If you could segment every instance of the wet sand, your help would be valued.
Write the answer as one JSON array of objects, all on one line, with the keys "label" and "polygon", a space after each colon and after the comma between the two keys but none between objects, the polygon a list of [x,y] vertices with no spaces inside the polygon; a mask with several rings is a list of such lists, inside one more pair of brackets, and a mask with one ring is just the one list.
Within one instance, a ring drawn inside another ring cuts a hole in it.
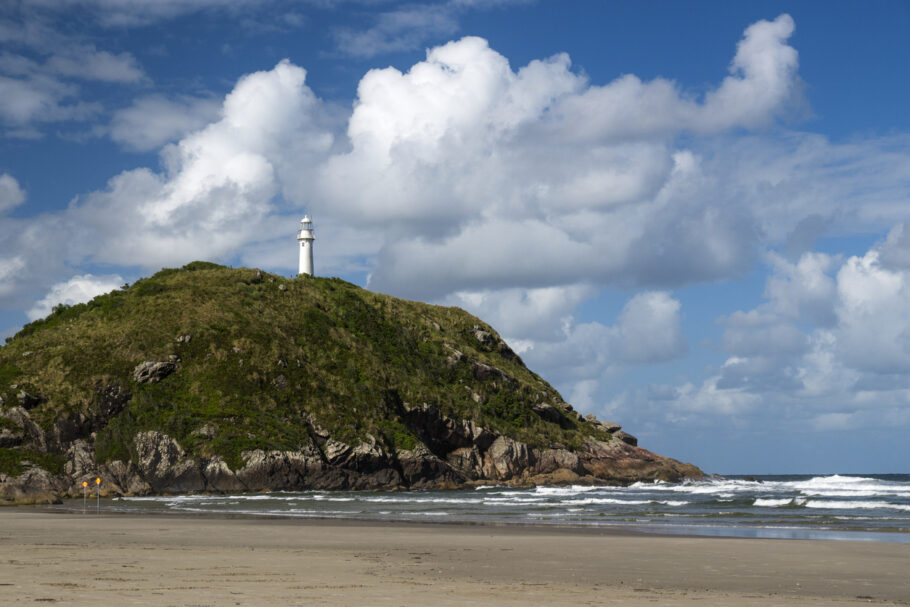
[{"label": "wet sand", "polygon": [[0,605],[51,603],[74,605],[427,605],[435,606],[481,603],[488,605],[706,605],[744,606],[910,604],[910,544],[867,542],[745,539],[662,536],[587,529],[358,522],[177,516],[92,515],[51,513],[23,508],[0,509]]}]

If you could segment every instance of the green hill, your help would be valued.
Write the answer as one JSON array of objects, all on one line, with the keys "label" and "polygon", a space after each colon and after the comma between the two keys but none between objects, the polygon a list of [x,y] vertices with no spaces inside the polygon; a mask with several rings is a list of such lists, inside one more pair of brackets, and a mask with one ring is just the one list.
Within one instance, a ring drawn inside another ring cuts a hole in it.
[{"label": "green hill", "polygon": [[[49,317],[27,325],[0,349],[0,497],[23,500],[29,493],[60,494],[70,491],[83,476],[101,473],[110,476],[111,493],[323,487],[435,486],[488,478],[506,481],[563,471],[604,481],[617,480],[583,465],[540,465],[546,453],[588,454],[592,445],[629,456],[636,440],[613,424],[580,418],[549,384],[528,369],[492,328],[463,310],[408,301],[366,291],[342,280],[303,276],[292,280],[253,269],[234,269],[196,261],[180,269],[168,269],[84,304],[57,307]],[[269,454],[301,454],[293,476],[280,482],[270,479],[276,465],[258,462]],[[655,458],[646,475],[672,478],[699,471],[639,450]],[[497,448],[511,463],[507,473],[495,461]]]}]

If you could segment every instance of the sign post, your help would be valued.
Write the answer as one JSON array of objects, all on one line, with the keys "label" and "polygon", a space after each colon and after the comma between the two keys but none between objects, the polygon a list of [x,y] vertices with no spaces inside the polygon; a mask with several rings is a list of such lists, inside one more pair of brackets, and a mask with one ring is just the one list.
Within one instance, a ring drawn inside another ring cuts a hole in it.
[{"label": "sign post", "polygon": [[99,477],[95,479],[97,490],[97,513],[100,514],[100,485],[101,481],[100,477]]},{"label": "sign post", "polygon": [[87,496],[87,488],[88,484],[87,480],[82,482],[83,490],[83,514],[87,513],[86,512]]}]

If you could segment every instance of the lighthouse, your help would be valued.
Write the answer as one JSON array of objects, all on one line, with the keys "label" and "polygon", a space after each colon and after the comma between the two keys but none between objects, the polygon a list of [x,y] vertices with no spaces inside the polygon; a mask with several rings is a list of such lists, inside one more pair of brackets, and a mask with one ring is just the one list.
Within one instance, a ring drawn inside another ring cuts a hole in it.
[{"label": "lighthouse", "polygon": [[312,222],[307,214],[301,221],[301,226],[296,238],[300,246],[299,257],[299,275],[313,275],[313,242],[315,238],[313,231]]}]

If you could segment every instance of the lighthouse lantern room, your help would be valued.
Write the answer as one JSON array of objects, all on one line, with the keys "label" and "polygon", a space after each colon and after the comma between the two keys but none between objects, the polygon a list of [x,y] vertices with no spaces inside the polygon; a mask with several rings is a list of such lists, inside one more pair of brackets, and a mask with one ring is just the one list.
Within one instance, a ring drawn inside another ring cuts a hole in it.
[{"label": "lighthouse lantern room", "polygon": [[313,231],[312,221],[307,214],[301,221],[301,226],[296,238],[300,246],[299,257],[299,274],[313,275],[313,241],[316,239]]}]

